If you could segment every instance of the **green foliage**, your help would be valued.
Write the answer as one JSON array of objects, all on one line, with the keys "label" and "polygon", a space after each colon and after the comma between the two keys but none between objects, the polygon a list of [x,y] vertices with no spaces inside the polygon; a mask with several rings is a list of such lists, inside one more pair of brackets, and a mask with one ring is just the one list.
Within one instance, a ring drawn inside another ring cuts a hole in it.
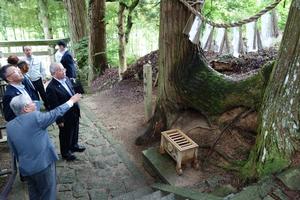
[{"label": "green foliage", "polygon": [[88,37],[84,38],[80,41],[78,43],[74,44],[73,48],[76,53],[76,57],[78,69],[78,75],[80,80],[83,81],[87,81],[88,79],[88,67],[89,69],[88,60]]},{"label": "green foliage", "polygon": [[[224,22],[225,23],[235,22],[252,16],[267,6],[274,2],[274,0],[259,0],[261,1],[253,0],[238,0],[240,1],[232,0],[221,0],[215,1],[211,0],[206,2],[204,8],[204,15],[210,19],[216,22],[220,23]],[[279,26],[281,30],[283,30],[287,17],[289,6],[292,0],[285,0],[285,8],[282,1],[276,8],[279,14]]]},{"label": "green foliage", "polygon": [[[36,0],[0,0],[0,35],[3,39],[12,38],[10,30],[9,34],[7,29],[12,30],[22,30],[27,33],[26,38],[20,38],[20,35],[16,35],[16,39],[39,39],[43,38],[43,28],[38,17],[39,12],[38,1]],[[66,32],[67,25],[67,21],[66,14],[62,1],[52,0],[48,0],[48,8],[50,20],[50,24],[52,27],[54,35],[57,38],[63,34],[59,32]]]},{"label": "green foliage", "polygon": [[89,38],[85,37],[77,43],[74,44],[73,48],[76,53],[76,58],[78,67],[81,68],[85,66],[88,66],[88,39]]}]

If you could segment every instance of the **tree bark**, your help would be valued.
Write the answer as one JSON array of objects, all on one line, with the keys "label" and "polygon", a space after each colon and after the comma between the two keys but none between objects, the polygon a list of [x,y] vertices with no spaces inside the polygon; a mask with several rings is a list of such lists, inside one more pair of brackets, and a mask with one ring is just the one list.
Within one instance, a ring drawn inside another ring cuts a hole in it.
[{"label": "tree bark", "polygon": [[189,11],[182,6],[179,1],[167,0],[162,0],[160,4],[160,19],[159,42],[159,77],[158,96],[157,105],[154,112],[154,115],[150,121],[150,125],[144,134],[135,140],[137,145],[148,143],[159,136],[161,131],[171,126],[172,122],[176,118],[177,112],[180,107],[181,98],[176,91],[176,80],[174,75],[178,72],[177,66],[180,66],[185,61],[189,59],[193,53],[194,48],[190,42],[181,33],[190,14]]},{"label": "tree bark", "polygon": [[137,6],[139,4],[139,0],[134,0],[128,8],[128,13],[127,18],[126,29],[125,33],[126,41],[126,45],[128,42],[130,33],[133,25],[132,18],[132,14],[134,10]]},{"label": "tree bark", "polygon": [[48,0],[40,0],[38,1],[39,5],[39,9],[40,11],[39,16],[41,23],[42,21],[42,26],[44,34],[44,38],[47,39],[53,39],[52,29],[49,22],[48,4]]},{"label": "tree bark", "polygon": [[90,23],[89,46],[89,61],[90,65],[89,78],[89,84],[96,77],[100,74],[104,74],[103,73],[108,66],[107,62],[106,47],[106,35],[105,12],[105,0],[90,0],[89,3],[89,17]]},{"label": "tree bark", "polygon": [[67,10],[69,22],[69,26],[71,35],[70,35],[72,43],[76,43],[78,42],[82,39],[87,36],[88,31],[87,26],[87,13],[85,0],[64,0],[64,3]]},{"label": "tree bark", "polygon": [[300,17],[300,0],[293,0],[290,9],[284,33],[282,40],[277,63],[274,68],[265,92],[261,109],[260,118],[260,125],[259,134],[257,137],[256,144],[251,153],[248,162],[245,166],[243,172],[246,177],[259,177],[282,170],[290,164],[293,153],[299,149],[299,140],[300,100],[300,42],[300,29],[299,25]]},{"label": "tree bark", "polygon": [[126,53],[126,47],[125,28],[125,14],[126,6],[123,2],[119,2],[118,21],[118,27],[119,45],[119,51],[118,49],[119,57],[119,72],[120,76],[123,72],[125,72],[127,68]]}]

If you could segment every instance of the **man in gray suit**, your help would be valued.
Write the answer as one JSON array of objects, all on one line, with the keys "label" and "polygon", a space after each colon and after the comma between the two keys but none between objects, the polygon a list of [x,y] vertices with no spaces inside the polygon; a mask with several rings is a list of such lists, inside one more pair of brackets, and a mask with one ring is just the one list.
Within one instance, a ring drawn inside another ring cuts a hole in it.
[{"label": "man in gray suit", "polygon": [[54,145],[50,139],[47,131],[47,127],[54,123],[57,117],[61,116],[71,108],[74,104],[80,100],[81,94],[74,94],[67,102],[56,108],[48,112],[43,113],[36,110],[36,106],[28,96],[29,95],[20,94],[11,100],[10,106],[17,117],[10,121],[6,126],[9,146],[11,147],[13,152],[16,157],[19,164],[19,170],[26,180],[27,180],[30,200],[56,200],[56,180],[55,163],[58,158]]}]

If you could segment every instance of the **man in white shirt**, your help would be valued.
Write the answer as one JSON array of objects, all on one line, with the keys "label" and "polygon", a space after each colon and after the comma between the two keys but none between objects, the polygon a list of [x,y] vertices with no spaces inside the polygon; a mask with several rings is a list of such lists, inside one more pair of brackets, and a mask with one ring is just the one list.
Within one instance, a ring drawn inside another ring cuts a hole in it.
[{"label": "man in white shirt", "polygon": [[42,62],[36,57],[32,55],[32,48],[29,46],[23,46],[23,51],[25,55],[24,60],[26,60],[29,64],[29,69],[28,74],[30,79],[34,86],[38,91],[44,103],[45,108],[48,110],[49,110],[48,101],[46,95],[45,89],[43,84],[45,81],[46,76],[45,69],[43,66]]}]

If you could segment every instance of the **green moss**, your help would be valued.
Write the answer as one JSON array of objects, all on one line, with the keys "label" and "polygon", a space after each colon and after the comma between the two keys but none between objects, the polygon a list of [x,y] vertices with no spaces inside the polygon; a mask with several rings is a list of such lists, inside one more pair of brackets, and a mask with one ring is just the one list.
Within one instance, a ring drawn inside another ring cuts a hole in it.
[{"label": "green moss", "polygon": [[260,104],[262,101],[263,94],[271,69],[273,65],[267,65],[267,67],[263,67],[261,71],[245,79],[237,81],[230,78],[219,73],[207,66],[207,63],[204,62],[200,55],[194,57],[192,62],[186,65],[180,77],[178,90],[182,97],[187,103],[189,106],[209,115],[213,115],[221,113],[227,110],[238,106],[242,106],[252,108],[259,108]]},{"label": "green moss", "polygon": [[251,179],[261,178],[265,176],[267,176],[273,173],[278,172],[284,169],[289,166],[290,162],[289,156],[281,154],[277,148],[276,146],[269,144],[268,148],[269,150],[268,154],[265,161],[263,163],[261,160],[261,153],[258,153],[263,141],[262,138],[257,138],[258,142],[256,142],[256,145],[251,152],[248,161],[241,169],[241,177],[246,180]]}]

